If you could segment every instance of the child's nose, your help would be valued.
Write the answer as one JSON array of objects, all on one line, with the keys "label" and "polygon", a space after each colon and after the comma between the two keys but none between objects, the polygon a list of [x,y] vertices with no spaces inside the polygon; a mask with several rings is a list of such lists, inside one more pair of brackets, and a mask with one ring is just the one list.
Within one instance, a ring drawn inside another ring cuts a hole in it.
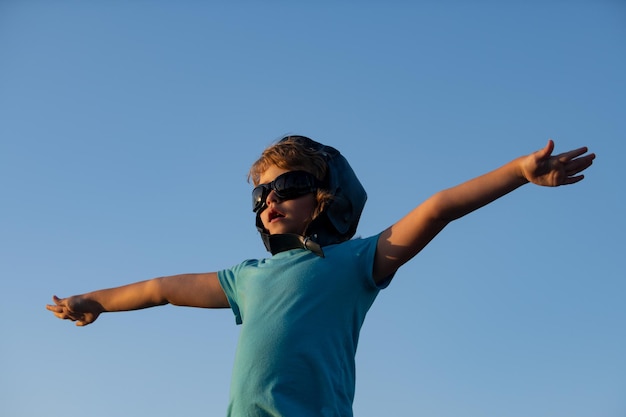
[{"label": "child's nose", "polygon": [[266,205],[269,206],[272,202],[275,203],[279,202],[280,200],[280,199],[274,190],[271,190],[267,196],[266,201]]}]

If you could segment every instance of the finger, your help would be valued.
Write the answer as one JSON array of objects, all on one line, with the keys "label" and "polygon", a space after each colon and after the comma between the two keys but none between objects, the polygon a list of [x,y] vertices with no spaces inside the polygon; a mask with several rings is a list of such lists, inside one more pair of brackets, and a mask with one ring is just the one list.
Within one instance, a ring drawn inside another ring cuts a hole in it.
[{"label": "finger", "polygon": [[63,311],[63,307],[55,305],[46,305],[46,309],[52,312],[61,312]]},{"label": "finger", "polygon": [[554,149],[554,142],[550,139],[549,139],[545,147],[537,152],[537,157],[538,155],[539,159],[544,159],[549,158],[552,153]]},{"label": "finger", "polygon": [[[52,312],[59,319],[75,321],[82,320],[84,319],[84,314],[71,311],[67,306],[61,305],[46,305],[46,309]],[[55,302],[59,299],[57,298]]]},{"label": "finger", "polygon": [[51,304],[46,305],[46,309],[54,313],[58,316],[57,314],[62,314],[67,308],[66,304],[64,299],[60,299],[55,294],[52,299],[55,304],[51,305]]},{"label": "finger", "polygon": [[577,149],[576,149],[557,155],[556,158],[561,162],[565,163],[584,154],[588,151],[588,147],[582,147]]},{"label": "finger", "polygon": [[584,175],[580,175],[576,176],[568,177],[563,181],[563,185],[567,185],[576,183],[584,179]]},{"label": "finger", "polygon": [[58,318],[63,320],[67,320],[76,321],[77,319],[78,318],[74,316],[70,314],[69,314],[65,311],[56,311],[52,313]]},{"label": "finger", "polygon": [[64,315],[63,311],[57,311],[49,308],[50,311],[58,318],[63,319],[65,314]]},{"label": "finger", "polygon": [[81,319],[76,321],[76,326],[80,326],[81,327],[86,326],[94,322],[95,320],[95,318],[91,315],[84,315],[80,318]]},{"label": "finger", "polygon": [[586,169],[592,165],[595,155],[591,154],[584,157],[573,160],[566,164],[566,175],[570,176],[574,175]]}]

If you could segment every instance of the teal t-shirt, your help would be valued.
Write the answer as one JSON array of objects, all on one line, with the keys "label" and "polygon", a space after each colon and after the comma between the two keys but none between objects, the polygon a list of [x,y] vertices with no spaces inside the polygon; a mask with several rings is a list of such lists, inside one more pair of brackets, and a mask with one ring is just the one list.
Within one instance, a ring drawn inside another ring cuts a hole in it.
[{"label": "teal t-shirt", "polygon": [[228,416],[236,417],[249,416],[283,416],[290,417],[351,416],[355,387],[355,356],[360,329],[366,314],[379,292],[372,276],[372,270],[378,235],[363,239],[356,239],[324,247],[324,259],[304,249],[289,250],[261,260],[247,260],[232,268],[218,272],[219,281],[227,296],[237,322],[242,325],[235,359]]}]

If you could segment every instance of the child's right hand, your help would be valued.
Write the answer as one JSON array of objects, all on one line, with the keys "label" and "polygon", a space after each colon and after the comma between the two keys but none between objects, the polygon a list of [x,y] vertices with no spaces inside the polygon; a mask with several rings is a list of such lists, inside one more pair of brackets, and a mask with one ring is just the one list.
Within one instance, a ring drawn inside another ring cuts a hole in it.
[{"label": "child's right hand", "polygon": [[84,326],[93,323],[104,310],[100,303],[81,296],[74,296],[61,299],[56,296],[53,296],[54,305],[46,305],[47,310],[52,311],[57,318],[68,320],[75,321],[77,326]]}]

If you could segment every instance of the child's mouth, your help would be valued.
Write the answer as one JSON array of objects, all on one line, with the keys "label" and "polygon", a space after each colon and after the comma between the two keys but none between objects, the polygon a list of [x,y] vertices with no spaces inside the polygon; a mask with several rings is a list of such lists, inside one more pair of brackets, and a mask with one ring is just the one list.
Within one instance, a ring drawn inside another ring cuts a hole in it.
[{"label": "child's mouth", "polygon": [[282,213],[274,211],[271,211],[268,215],[268,221],[271,223],[285,217]]}]

